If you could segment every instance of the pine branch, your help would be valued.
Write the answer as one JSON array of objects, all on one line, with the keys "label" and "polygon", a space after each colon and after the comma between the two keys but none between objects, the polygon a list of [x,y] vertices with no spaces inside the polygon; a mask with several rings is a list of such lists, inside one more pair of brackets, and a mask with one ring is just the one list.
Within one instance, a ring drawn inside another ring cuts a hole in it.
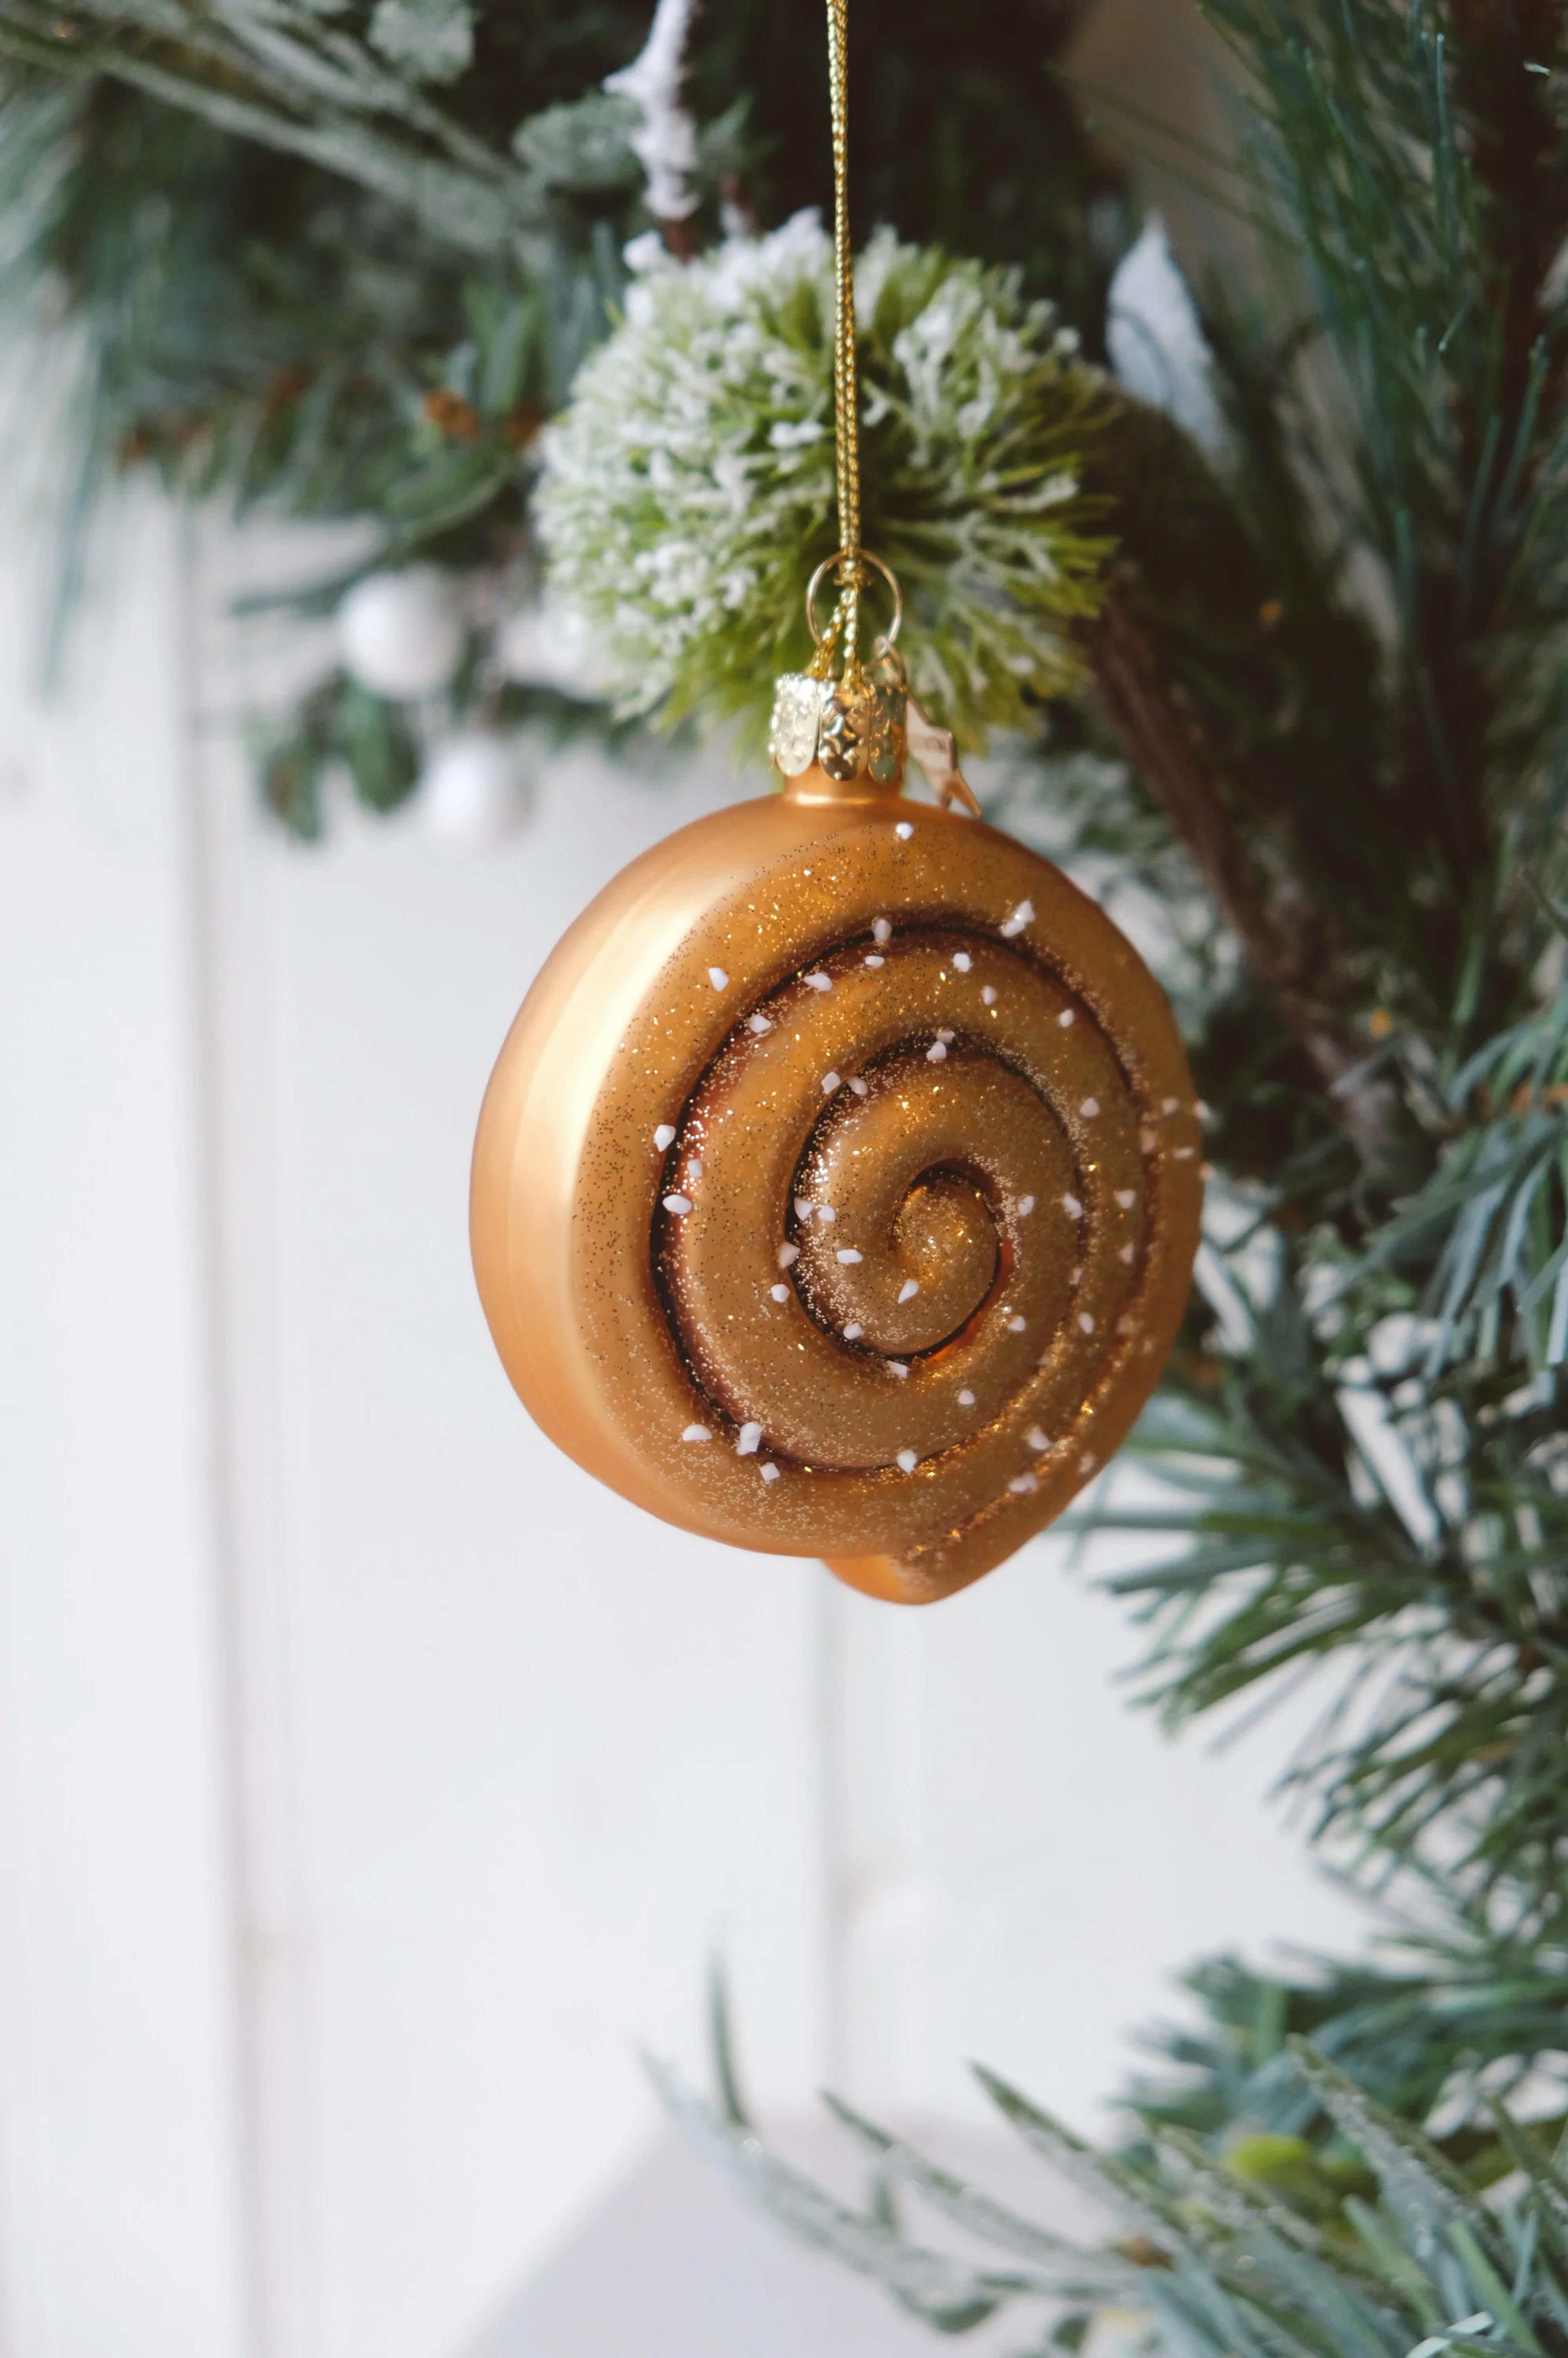
[{"label": "pine branch", "polygon": [[532,218],[520,200],[491,174],[482,178],[431,155],[424,144],[340,116],[314,120],[302,109],[292,76],[267,76],[257,59],[237,55],[220,40],[197,36],[176,46],[149,37],[131,46],[121,38],[95,38],[73,26],[62,36],[58,14],[20,0],[3,0],[0,9],[0,51],[59,75],[104,75],[230,133],[341,174],[396,205],[460,251],[501,254]]},{"label": "pine branch", "polygon": [[1560,2043],[1568,1992],[1568,1954],[1557,1944],[1518,1939],[1483,1923],[1452,1920],[1440,1880],[1416,1896],[1437,1929],[1398,1928],[1381,1936],[1373,1957],[1351,1962],[1299,1954],[1273,1972],[1258,1972],[1230,1954],[1206,1958],[1180,1976],[1196,2012],[1144,2028],[1134,2043],[1156,2063],[1135,2073],[1121,2101],[1143,2121],[1184,2129],[1225,2153],[1239,2128],[1295,2146],[1296,2157],[1322,2155],[1333,2134],[1320,2102],[1291,2063],[1289,2039],[1305,2037],[1380,2104],[1428,2131],[1439,2117],[1444,2152],[1479,2187],[1507,2173],[1488,2113],[1495,2099],[1560,2108],[1568,2093]]},{"label": "pine branch", "polygon": [[1559,1921],[1568,1855],[1568,1600],[1563,1579],[1568,1500],[1558,1482],[1564,1386],[1520,1390],[1513,1368],[1465,1367],[1432,1386],[1422,1379],[1420,1331],[1408,1336],[1406,1353],[1379,1373],[1368,1352],[1390,1298],[1370,1287],[1328,1338],[1309,1314],[1287,1254],[1271,1293],[1260,1301],[1233,1281],[1231,1314],[1250,1328],[1244,1346],[1184,1365],[1144,1420],[1139,1444],[1171,1489],[1168,1503],[1137,1510],[1100,1505],[1094,1526],[1164,1532],[1175,1543],[1169,1558],[1110,1580],[1112,1593],[1140,1597],[1152,1631],[1143,1693],[1173,1725],[1321,1667],[1339,1673],[1285,1781],[1316,1797],[1315,1836],[1340,1838],[1370,1880],[1387,1880],[1401,1863],[1441,1868],[1450,1889],[1543,1928]]},{"label": "pine branch", "polygon": [[1456,97],[1475,127],[1471,154],[1473,168],[1494,210],[1487,308],[1498,328],[1499,373],[1496,406],[1506,420],[1517,418],[1527,396],[1531,355],[1549,323],[1543,291],[1560,249],[1568,201],[1568,157],[1552,87],[1552,70],[1561,59],[1568,10],[1563,0],[1451,0]]},{"label": "pine branch", "polygon": [[[1250,2139],[1219,2161],[1195,2137],[1152,2124],[1147,2153],[1131,2158],[1098,2151],[988,2070],[976,2071],[980,2087],[1030,2152],[1091,2201],[1110,2230],[1096,2246],[1076,2246],[840,2105],[834,2111],[871,2159],[872,2184],[860,2212],[777,2160],[752,2126],[734,2121],[662,2067],[653,2076],[678,2126],[740,2193],[795,2235],[880,2282],[894,2299],[942,2332],[965,2333],[1003,2309],[1046,2304],[1032,2350],[1070,2352],[1088,2346],[1098,2310],[1117,2310],[1119,2347],[1130,2326],[1141,2348],[1200,2358],[1434,2358],[1450,2352],[1483,2358],[1563,2358],[1568,2352],[1568,2209],[1562,2179],[1540,2136],[1501,2115],[1497,2126],[1519,2190],[1506,2204],[1485,2202],[1441,2149],[1375,2104],[1303,2041],[1292,2041],[1291,2064],[1331,2126],[1350,2168],[1285,2167],[1284,2139]],[[1005,2269],[948,2255],[939,2241],[915,2243],[900,2223],[897,2197],[907,2190],[935,2224],[1007,2255]]]}]

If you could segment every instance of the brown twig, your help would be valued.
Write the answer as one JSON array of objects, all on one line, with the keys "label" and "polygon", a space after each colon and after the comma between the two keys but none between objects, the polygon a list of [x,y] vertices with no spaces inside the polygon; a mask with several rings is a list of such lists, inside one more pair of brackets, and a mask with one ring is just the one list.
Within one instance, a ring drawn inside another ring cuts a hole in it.
[{"label": "brown twig", "polygon": [[1179,704],[1158,652],[1135,614],[1125,587],[1114,582],[1101,613],[1079,630],[1108,719],[1130,763],[1166,815],[1241,945],[1252,969],[1325,1086],[1334,1115],[1370,1169],[1386,1172],[1395,1161],[1402,1124],[1400,1094],[1389,1076],[1368,1069],[1368,1046],[1328,999],[1325,987],[1334,962],[1324,958],[1322,921],[1309,928],[1264,884],[1218,785],[1199,732]]}]

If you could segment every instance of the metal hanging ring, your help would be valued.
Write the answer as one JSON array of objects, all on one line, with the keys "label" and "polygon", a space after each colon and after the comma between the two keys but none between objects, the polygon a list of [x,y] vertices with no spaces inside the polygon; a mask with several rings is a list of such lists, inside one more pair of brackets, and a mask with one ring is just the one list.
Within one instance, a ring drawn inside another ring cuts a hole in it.
[{"label": "metal hanging ring", "polygon": [[[806,594],[806,616],[815,645],[819,649],[825,644],[825,634],[818,627],[815,611],[815,601],[825,579],[833,567],[850,557],[852,552],[841,547],[823,561],[813,574]],[[885,635],[886,643],[890,647],[896,643],[903,617],[903,601],[900,585],[891,568],[871,551],[863,548],[854,553],[862,564],[869,564],[881,575],[892,592],[894,608],[892,621]]]}]

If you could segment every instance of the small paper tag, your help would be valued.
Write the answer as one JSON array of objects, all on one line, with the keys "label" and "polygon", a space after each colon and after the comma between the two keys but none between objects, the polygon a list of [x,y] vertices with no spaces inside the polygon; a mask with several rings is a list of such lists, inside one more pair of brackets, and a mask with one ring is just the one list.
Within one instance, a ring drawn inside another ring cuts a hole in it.
[{"label": "small paper tag", "polygon": [[925,770],[935,793],[944,806],[957,801],[975,817],[980,815],[979,804],[957,766],[955,739],[952,732],[936,727],[912,695],[908,698],[906,721],[909,752]]}]

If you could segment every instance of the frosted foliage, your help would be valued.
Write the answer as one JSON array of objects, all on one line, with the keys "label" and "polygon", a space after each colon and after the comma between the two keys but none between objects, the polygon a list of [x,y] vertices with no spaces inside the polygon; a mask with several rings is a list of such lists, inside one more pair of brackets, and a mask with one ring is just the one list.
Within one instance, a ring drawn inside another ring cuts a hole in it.
[{"label": "frosted foliage", "polygon": [[634,101],[641,110],[641,127],[632,135],[631,144],[647,176],[646,208],[655,220],[687,219],[697,210],[698,198],[690,182],[698,158],[696,120],[682,104],[684,59],[694,0],[659,0],[646,46],[632,65],[605,79],[604,91]]},{"label": "frosted foliage", "polygon": [[372,44],[416,80],[441,83],[458,78],[472,61],[473,30],[471,15],[461,0],[378,0],[369,26]]},{"label": "frosted foliage", "polygon": [[1225,448],[1225,428],[1215,394],[1211,358],[1192,295],[1173,254],[1162,222],[1154,214],[1119,266],[1108,292],[1107,346],[1118,378],[1136,397],[1168,414],[1206,449],[1217,455]]},{"label": "frosted foliage", "polygon": [[1368,2180],[1326,2218],[1276,2194],[1231,2159],[1217,2159],[1190,2133],[1148,2122],[1141,2152],[1119,2156],[1093,2150],[982,2067],[979,2082],[1029,2147],[1079,2189],[1104,2223],[1103,2240],[1078,2245],[948,2172],[833,2098],[829,2104],[871,2164],[869,2200],[848,2202],[780,2160],[741,2112],[730,2071],[721,2108],[655,2067],[654,2078],[682,2130],[742,2195],[800,2238],[881,2284],[903,2307],[943,2333],[962,2334],[1008,2311],[1014,2331],[989,2346],[1102,2358],[1547,2358],[1568,2341],[1568,2211],[1546,2145],[1499,2121],[1512,2173],[1488,2195],[1476,2192],[1401,2122],[1368,2101],[1325,2062],[1292,2041],[1309,2078],[1325,2093]]},{"label": "frosted foliage", "polygon": [[[569,410],[544,437],[545,471],[536,503],[557,595],[588,620],[628,713],[766,716],[773,674],[808,653],[800,597],[812,568],[836,546],[831,245],[816,213],[801,213],[764,239],[732,238],[697,265],[676,265],[652,240],[638,242],[623,323],[581,370]],[[1046,306],[1025,304],[1011,274],[903,244],[880,233],[858,263],[866,542],[898,570],[911,611],[904,643],[916,688],[968,742],[1022,717],[1028,699],[1056,689],[1075,670],[1063,625],[1094,607],[1106,545],[1087,537],[1078,474],[1099,391]]]}]

